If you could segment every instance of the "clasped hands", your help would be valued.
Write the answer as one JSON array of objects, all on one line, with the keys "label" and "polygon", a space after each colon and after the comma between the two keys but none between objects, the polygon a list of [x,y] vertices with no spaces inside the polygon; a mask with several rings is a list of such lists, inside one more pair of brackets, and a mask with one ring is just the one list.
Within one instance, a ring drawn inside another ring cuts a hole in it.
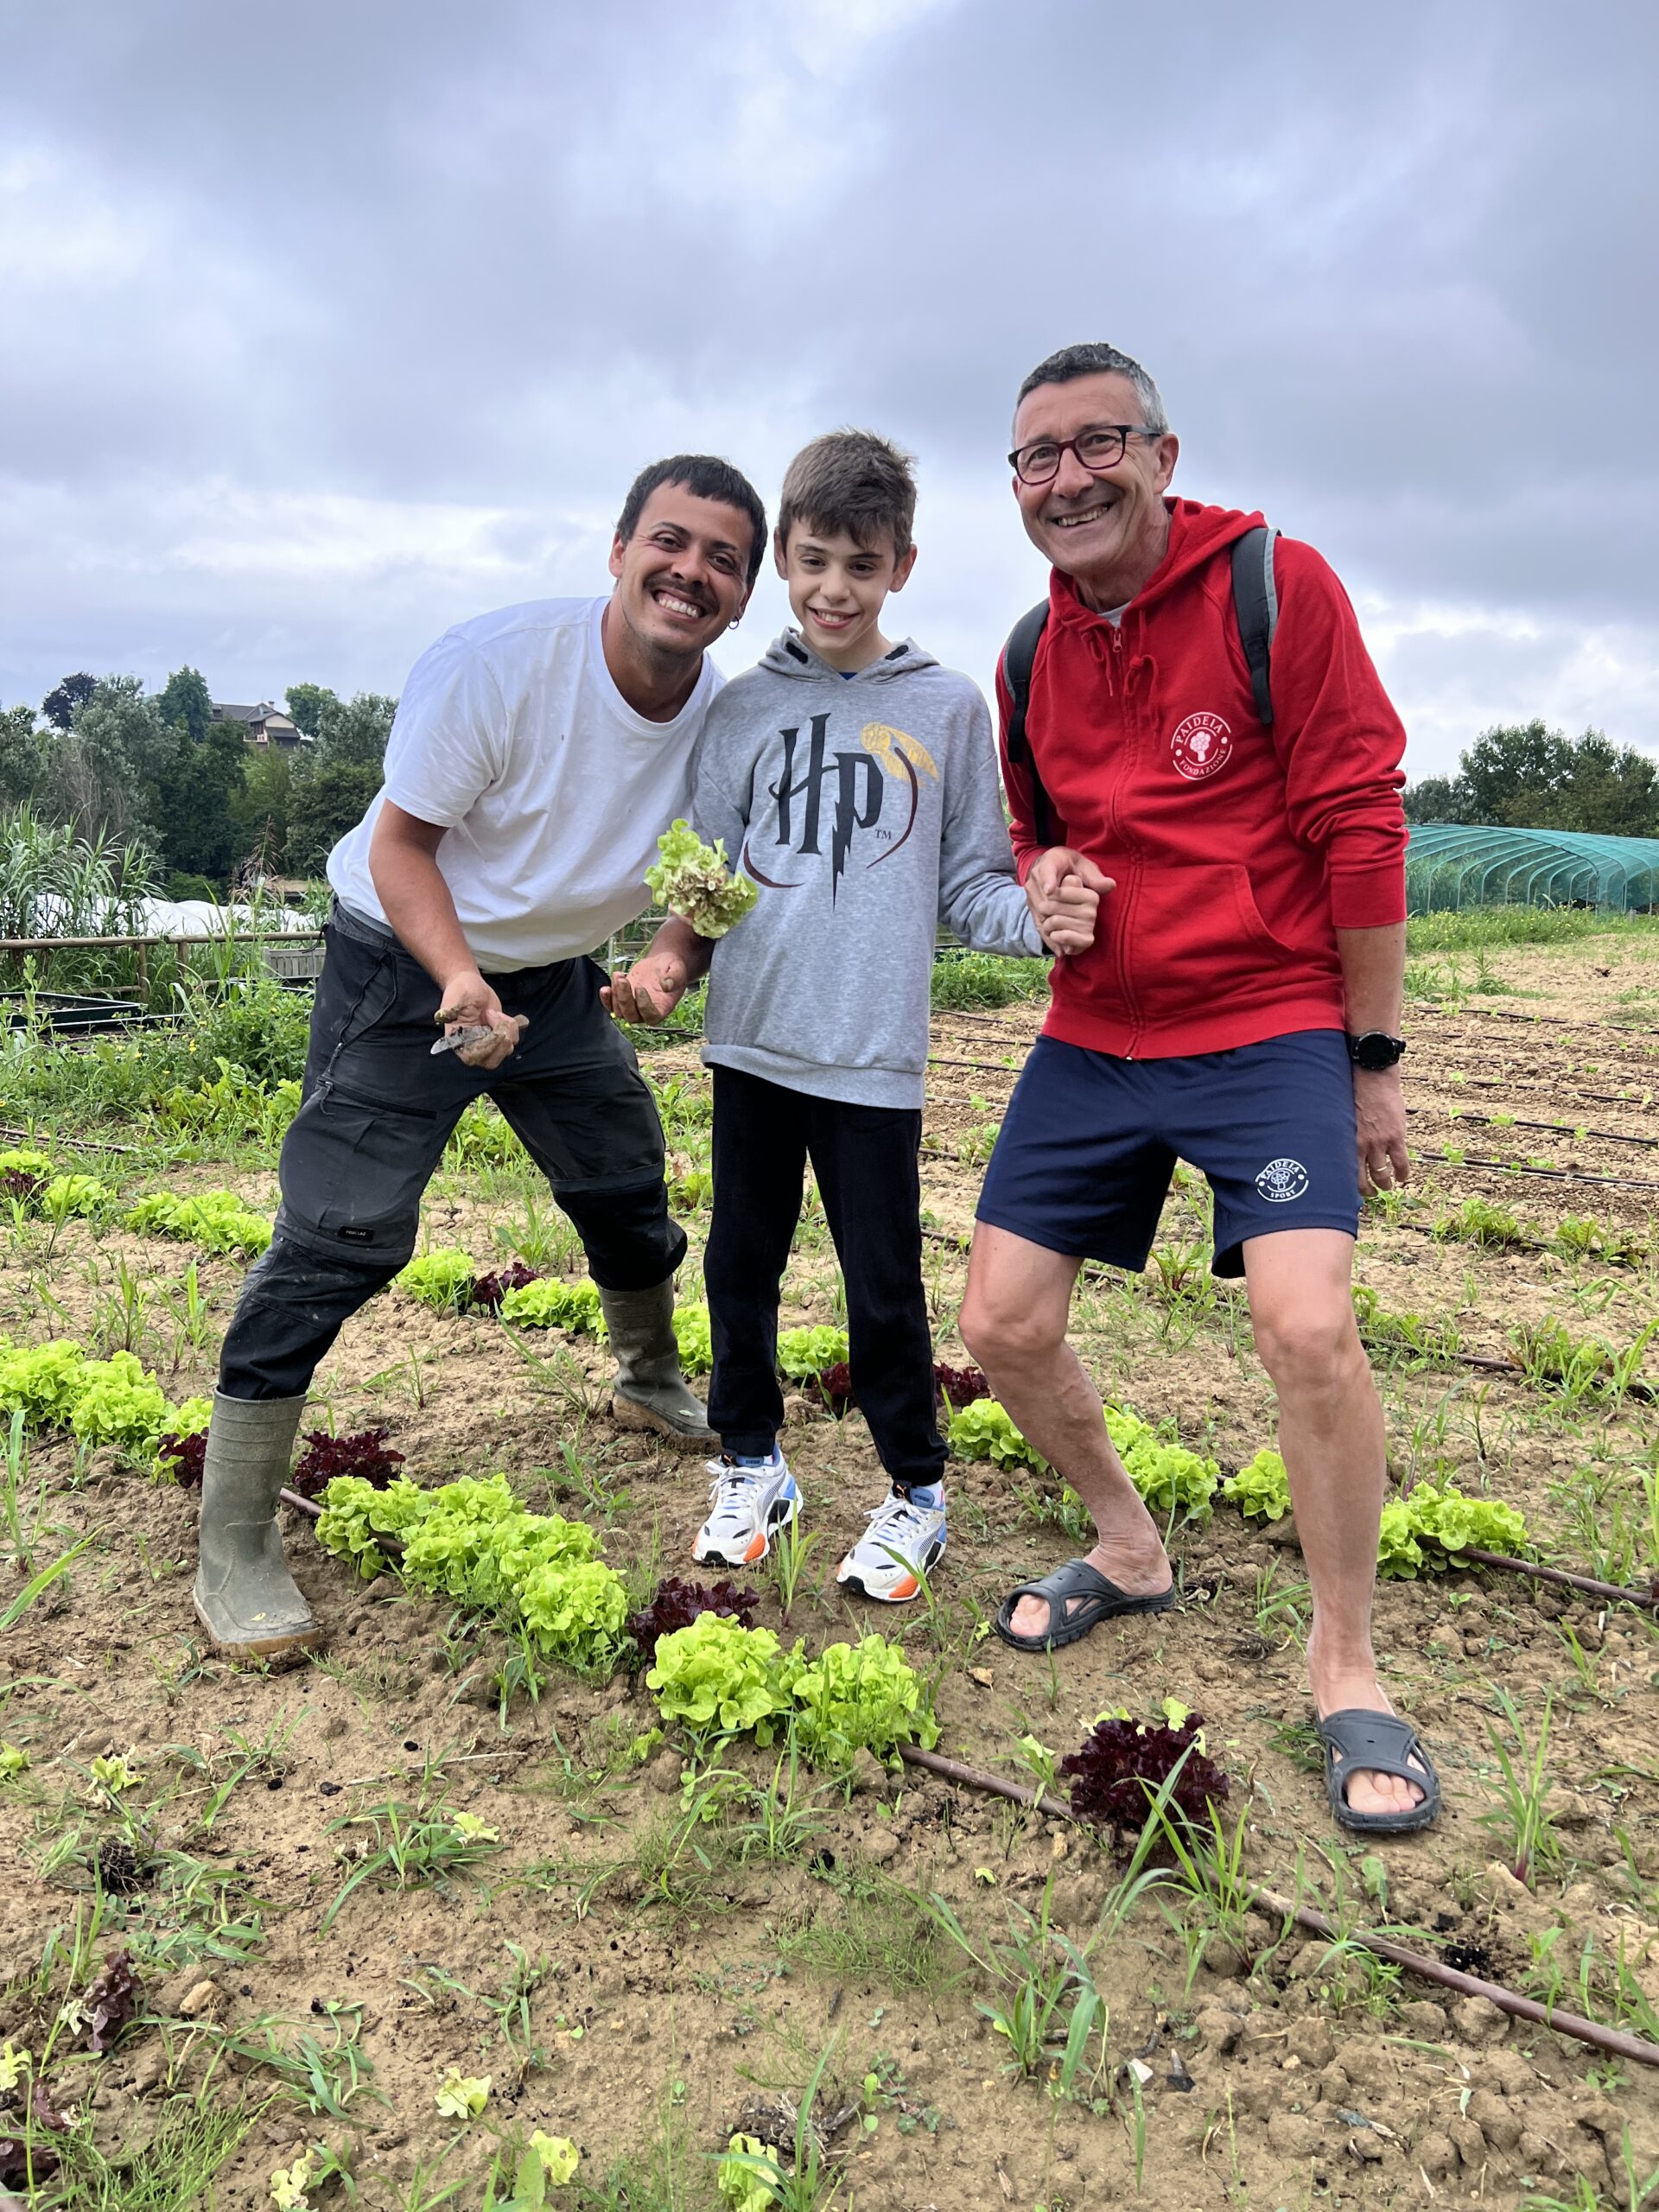
[{"label": "clasped hands", "polygon": [[1089,857],[1074,849],[1058,847],[1042,852],[1027,874],[1025,887],[1029,909],[1045,943],[1058,955],[1074,956],[1088,950],[1093,945],[1100,898],[1115,888],[1115,883]]}]

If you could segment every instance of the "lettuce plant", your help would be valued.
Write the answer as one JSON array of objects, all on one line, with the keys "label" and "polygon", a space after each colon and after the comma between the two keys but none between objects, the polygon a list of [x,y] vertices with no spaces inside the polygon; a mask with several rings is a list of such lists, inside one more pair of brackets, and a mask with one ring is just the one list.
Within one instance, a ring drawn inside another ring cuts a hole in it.
[{"label": "lettuce plant", "polygon": [[316,1534],[327,1550],[353,1560],[364,1579],[371,1579],[386,1566],[381,1539],[391,1537],[402,1546],[401,1569],[406,1584],[521,1626],[545,1655],[589,1665],[613,1659],[621,1644],[627,1612],[626,1584],[596,1557],[598,1539],[586,1525],[524,1510],[502,1474],[485,1479],[465,1478],[428,1491],[398,1476],[381,1489],[359,1476],[337,1475],[326,1485]]},{"label": "lettuce plant", "polygon": [[993,1398],[983,1398],[953,1412],[947,1429],[950,1452],[961,1460],[991,1461],[1000,1466],[1029,1465],[1043,1471],[1048,1464],[1027,1442],[1001,1404]]},{"label": "lettuce plant", "polygon": [[439,1248],[412,1258],[394,1279],[394,1287],[436,1310],[458,1311],[470,1304],[476,1270],[472,1256],[454,1248]]},{"label": "lettuce plant", "polygon": [[1208,1805],[1225,1801],[1230,1792],[1227,1777],[1201,1748],[1201,1717],[1189,1713],[1177,1724],[1157,1725],[1109,1715],[1097,1721],[1079,1750],[1059,1761],[1058,1773],[1071,1781],[1071,1808],[1075,1817],[1097,1828],[1110,1831],[1120,1846],[1126,1836],[1141,1833],[1154,1798],[1179,1766],[1179,1773],[1166,1804],[1168,1812],[1201,1827],[1206,1824]]},{"label": "lettuce plant", "polygon": [[756,885],[728,866],[722,840],[710,847],[699,839],[684,819],[677,817],[657,842],[660,860],[646,870],[646,880],[656,902],[689,922],[698,935],[709,939],[722,937],[753,908],[760,894]]},{"label": "lettuce plant", "polygon": [[305,1449],[291,1474],[289,1486],[308,1499],[316,1499],[333,1479],[342,1475],[360,1478],[376,1488],[385,1488],[396,1477],[404,1455],[387,1446],[388,1427],[381,1425],[340,1438],[319,1428],[305,1434]]},{"label": "lettuce plant", "polygon": [[688,1626],[705,1611],[720,1613],[746,1628],[753,1625],[757,1594],[750,1588],[723,1579],[710,1586],[670,1574],[660,1580],[649,1605],[629,1615],[626,1626],[644,1664],[651,1663],[661,1637]]},{"label": "lettuce plant", "polygon": [[935,1389],[952,1412],[990,1395],[990,1387],[982,1371],[975,1366],[956,1367],[944,1362],[936,1362],[933,1370]]},{"label": "lettuce plant", "polygon": [[572,1282],[555,1278],[543,1278],[507,1291],[501,1300],[499,1315],[504,1323],[531,1328],[557,1328],[602,1336],[603,1325],[598,1287],[588,1279]]},{"label": "lettuce plant", "polygon": [[479,1274],[471,1285],[470,1303],[473,1309],[497,1313],[508,1294],[540,1280],[538,1273],[521,1262],[515,1262],[504,1269]]},{"label": "lettuce plant", "polygon": [[185,1197],[158,1192],[139,1200],[124,1216],[124,1226],[137,1233],[163,1235],[194,1243],[210,1253],[259,1255],[268,1248],[273,1233],[270,1223],[245,1207],[233,1193],[221,1190]]},{"label": "lettuce plant", "polygon": [[700,1376],[710,1372],[713,1364],[710,1317],[706,1303],[677,1307],[673,1313],[673,1325],[682,1370],[687,1376]]},{"label": "lettuce plant", "polygon": [[358,1477],[340,1476],[330,1480],[321,1497],[321,1513],[315,1531],[319,1541],[332,1554],[352,1562],[362,1580],[372,1580],[386,1569],[387,1561],[378,1540],[387,1536],[400,1544],[425,1513],[428,1493],[402,1476],[381,1489]]},{"label": "lettuce plant", "polygon": [[899,1646],[873,1633],[856,1643],[832,1643],[810,1662],[786,1668],[786,1679],[796,1710],[791,1722],[793,1738],[811,1764],[844,1770],[861,1747],[885,1759],[907,1741],[931,1749],[940,1736],[925,1684],[912,1668]]},{"label": "lettuce plant", "polygon": [[108,1361],[90,1361],[83,1363],[69,1425],[78,1440],[86,1446],[115,1446],[129,1457],[151,1457],[158,1437],[169,1428],[172,1412],[159,1385],[130,1352],[117,1351]]},{"label": "lettuce plant", "polygon": [[1220,1474],[1217,1462],[1195,1453],[1166,1437],[1125,1408],[1109,1405],[1105,1408],[1106,1427],[1133,1484],[1151,1511],[1166,1516],[1178,1510],[1188,1520],[1207,1520]]},{"label": "lettuce plant", "polygon": [[779,1716],[788,1712],[791,1704],[776,1635],[764,1628],[745,1629],[718,1612],[704,1611],[684,1628],[662,1637],[657,1646],[654,1662],[645,1678],[665,1721],[682,1721],[694,1735],[753,1732],[762,1745],[772,1742]]},{"label": "lettuce plant", "polygon": [[826,1369],[849,1357],[849,1337],[843,1329],[821,1325],[792,1328],[780,1332],[778,1338],[778,1360],[780,1371],[788,1378],[803,1381],[817,1376]]},{"label": "lettuce plant", "polygon": [[111,1205],[111,1194],[106,1185],[96,1177],[83,1173],[60,1173],[51,1178],[38,1194],[35,1204],[41,1214],[48,1219],[60,1224],[72,1217],[90,1219],[104,1212]]},{"label": "lettuce plant", "polygon": [[1449,1479],[1442,1487],[1421,1482],[1402,1497],[1385,1503],[1379,1541],[1378,1574],[1389,1579],[1408,1579],[1423,1571],[1443,1572],[1459,1564],[1459,1554],[1471,1547],[1512,1556],[1524,1555],[1530,1541],[1522,1514],[1499,1500],[1467,1497]]},{"label": "lettuce plant", "polygon": [[29,1428],[67,1427],[79,1390],[86,1359],[80,1346],[68,1338],[58,1338],[33,1348],[14,1348],[0,1341],[0,1414],[22,1411]]},{"label": "lettuce plant", "polygon": [[1292,1510],[1288,1481],[1281,1455],[1265,1447],[1236,1473],[1221,1484],[1220,1495],[1248,1519],[1278,1522]]}]

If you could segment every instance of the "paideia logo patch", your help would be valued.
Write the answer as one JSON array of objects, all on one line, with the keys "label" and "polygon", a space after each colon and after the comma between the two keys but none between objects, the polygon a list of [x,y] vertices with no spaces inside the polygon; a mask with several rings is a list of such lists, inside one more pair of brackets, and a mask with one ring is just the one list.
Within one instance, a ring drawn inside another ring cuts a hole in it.
[{"label": "paideia logo patch", "polygon": [[1255,1179],[1259,1193],[1271,1204],[1291,1203],[1305,1195],[1309,1186],[1309,1177],[1303,1164],[1291,1158],[1281,1157],[1271,1160],[1260,1171]]},{"label": "paideia logo patch", "polygon": [[1172,758],[1177,772],[1189,780],[1202,780],[1214,774],[1224,766],[1233,752],[1233,738],[1229,724],[1219,716],[1205,711],[1187,715],[1176,728],[1171,740]]}]

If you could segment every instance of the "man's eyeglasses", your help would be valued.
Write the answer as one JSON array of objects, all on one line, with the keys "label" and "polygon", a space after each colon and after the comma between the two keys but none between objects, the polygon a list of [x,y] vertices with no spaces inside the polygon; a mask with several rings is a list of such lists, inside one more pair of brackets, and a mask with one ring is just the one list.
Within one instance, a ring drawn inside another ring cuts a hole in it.
[{"label": "man's eyeglasses", "polygon": [[1165,434],[1137,425],[1092,425],[1071,441],[1036,441],[1009,454],[1007,460],[1021,482],[1033,486],[1047,483],[1058,474],[1065,453],[1073,452],[1081,464],[1092,474],[1101,474],[1116,467],[1122,459],[1131,435],[1154,441]]}]

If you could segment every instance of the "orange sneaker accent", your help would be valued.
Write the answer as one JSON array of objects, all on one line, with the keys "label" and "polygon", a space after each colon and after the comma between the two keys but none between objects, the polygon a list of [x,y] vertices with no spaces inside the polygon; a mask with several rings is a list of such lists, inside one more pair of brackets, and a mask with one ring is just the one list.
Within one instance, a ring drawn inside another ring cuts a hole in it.
[{"label": "orange sneaker accent", "polygon": [[890,1595],[891,1601],[897,1602],[906,1600],[917,1594],[920,1587],[919,1581],[913,1576],[906,1576],[895,1585]]},{"label": "orange sneaker accent", "polygon": [[749,1563],[766,1555],[768,1547],[768,1538],[764,1532],[756,1534],[745,1554],[745,1562]]}]

